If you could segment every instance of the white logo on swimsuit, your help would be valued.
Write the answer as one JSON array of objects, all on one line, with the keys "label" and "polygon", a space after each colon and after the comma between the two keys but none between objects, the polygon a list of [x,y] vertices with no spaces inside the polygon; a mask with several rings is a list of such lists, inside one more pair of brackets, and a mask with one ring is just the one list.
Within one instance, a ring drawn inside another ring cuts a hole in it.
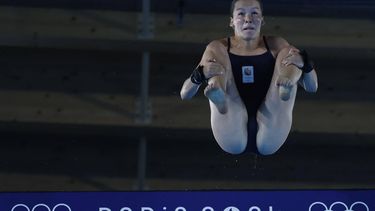
[{"label": "white logo on swimsuit", "polygon": [[[343,211],[357,211],[352,208],[358,207],[362,207],[362,209],[357,208],[359,209],[357,210],[363,210],[364,207],[366,211],[369,211],[369,207],[363,202],[359,201],[355,202],[348,207],[344,202],[337,201],[337,202],[332,203],[329,207],[325,204],[322,202],[315,202],[310,205],[309,210],[310,211],[336,211],[332,208],[337,207],[339,207],[341,204],[341,207],[345,208],[345,210]],[[319,209],[313,209],[313,207],[321,207],[321,205],[324,209],[325,210]],[[338,210],[342,210],[342,208],[338,208],[336,209]]]},{"label": "white logo on swimsuit", "polygon": [[223,211],[240,211],[238,208],[234,207],[228,207]]},{"label": "white logo on swimsuit", "polygon": [[252,66],[242,66],[242,82],[245,83],[254,83],[254,67]]},{"label": "white logo on swimsuit", "polygon": [[[67,204],[61,203],[49,208],[49,206],[45,204],[38,204],[32,207],[28,207],[28,206],[24,204],[20,204],[14,205],[11,211],[61,211],[72,211],[70,207]],[[58,208],[60,209],[57,209]]]}]

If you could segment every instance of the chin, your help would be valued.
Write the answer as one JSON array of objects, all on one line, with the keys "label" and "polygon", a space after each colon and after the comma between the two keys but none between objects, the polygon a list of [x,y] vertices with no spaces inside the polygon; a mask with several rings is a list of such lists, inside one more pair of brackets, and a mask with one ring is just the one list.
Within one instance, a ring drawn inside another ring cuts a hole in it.
[{"label": "chin", "polygon": [[257,35],[252,35],[254,36],[243,36],[242,39],[246,41],[248,41],[255,40],[257,37]]},{"label": "chin", "polygon": [[243,33],[241,37],[242,39],[246,41],[250,41],[256,39],[259,35],[259,33],[254,32],[252,33]]}]

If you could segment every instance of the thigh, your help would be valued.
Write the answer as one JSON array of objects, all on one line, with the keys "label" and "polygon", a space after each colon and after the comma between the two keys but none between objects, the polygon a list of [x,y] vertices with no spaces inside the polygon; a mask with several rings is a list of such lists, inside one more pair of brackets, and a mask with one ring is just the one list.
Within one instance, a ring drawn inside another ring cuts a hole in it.
[{"label": "thigh", "polygon": [[270,86],[264,101],[258,110],[257,115],[258,128],[257,139],[257,148],[261,154],[273,154],[283,145],[286,140],[291,128],[292,122],[292,114],[296,96],[297,90],[297,85],[293,86],[290,99],[288,101],[284,101],[279,97],[278,86],[276,86],[276,80],[280,72],[280,68],[279,70],[276,66],[274,72]]},{"label": "thigh", "polygon": [[[292,122],[292,114],[291,107],[285,106],[280,103],[280,107],[274,106],[267,106],[267,103],[263,103],[257,114],[258,131],[257,133],[256,142],[257,148],[260,154],[267,155],[275,153],[285,142],[289,134],[291,128]],[[286,101],[281,101],[284,103]]]},{"label": "thigh", "polygon": [[228,111],[224,114],[219,113],[215,107],[215,105],[210,102],[211,118],[211,125],[214,137],[220,147],[225,151],[232,154],[237,154],[241,153],[246,149],[247,141],[247,113],[245,108],[241,101],[230,99],[232,98],[227,98]]}]

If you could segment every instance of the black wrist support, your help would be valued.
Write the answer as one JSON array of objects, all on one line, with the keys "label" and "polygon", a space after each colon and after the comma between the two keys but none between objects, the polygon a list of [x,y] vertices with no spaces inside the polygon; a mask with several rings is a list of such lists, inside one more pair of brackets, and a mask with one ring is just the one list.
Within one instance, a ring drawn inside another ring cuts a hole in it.
[{"label": "black wrist support", "polygon": [[192,83],[199,85],[203,83],[207,83],[207,80],[204,75],[203,70],[203,65],[199,65],[196,69],[194,69],[190,77]]},{"label": "black wrist support", "polygon": [[309,57],[306,51],[307,50],[302,50],[300,53],[300,54],[302,57],[304,64],[304,66],[300,69],[304,72],[302,73],[307,73],[311,72],[314,68],[314,65],[312,61]]}]

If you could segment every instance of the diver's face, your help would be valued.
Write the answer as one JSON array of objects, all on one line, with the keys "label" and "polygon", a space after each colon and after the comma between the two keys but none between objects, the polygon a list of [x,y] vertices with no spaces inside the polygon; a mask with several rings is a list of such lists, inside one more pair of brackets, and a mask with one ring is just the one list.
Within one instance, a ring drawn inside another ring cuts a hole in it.
[{"label": "diver's face", "polygon": [[235,36],[240,37],[245,40],[251,40],[256,38],[259,36],[262,23],[263,19],[261,8],[259,2],[256,0],[240,0],[235,3],[233,14],[230,25],[234,30]]}]

